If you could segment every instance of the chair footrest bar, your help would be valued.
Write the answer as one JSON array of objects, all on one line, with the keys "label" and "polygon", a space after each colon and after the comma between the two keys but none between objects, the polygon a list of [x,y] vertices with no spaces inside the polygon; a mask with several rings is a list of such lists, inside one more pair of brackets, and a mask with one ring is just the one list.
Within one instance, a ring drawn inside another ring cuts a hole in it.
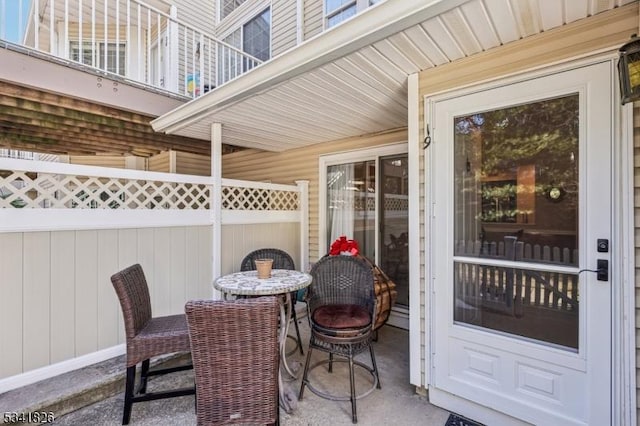
[{"label": "chair footrest bar", "polygon": [[135,395],[132,399],[132,402],[137,402],[148,401],[167,398],[177,397],[182,396],[195,395],[196,391],[195,387],[191,388],[184,388],[175,390],[159,392],[151,392],[139,395]]},{"label": "chair footrest bar", "polygon": [[188,370],[193,369],[193,364],[188,364],[190,365],[184,365],[166,368],[149,370],[146,375],[148,376],[152,376],[166,374],[175,372]]},{"label": "chair footrest bar", "polygon": [[[355,395],[356,399],[360,399],[365,397],[371,393],[376,389],[378,383],[378,379],[373,368],[361,362],[353,360],[354,367],[355,366],[361,367],[369,373],[373,379],[373,382],[371,388],[360,394]],[[320,390],[313,386],[308,379],[305,384],[313,393],[323,398],[336,401],[351,401],[351,395],[341,396],[336,396]],[[330,359],[326,359],[317,362],[309,367],[309,371],[311,371],[315,368],[329,363]],[[348,359],[335,359],[331,362],[335,363],[339,362],[348,363]]]}]

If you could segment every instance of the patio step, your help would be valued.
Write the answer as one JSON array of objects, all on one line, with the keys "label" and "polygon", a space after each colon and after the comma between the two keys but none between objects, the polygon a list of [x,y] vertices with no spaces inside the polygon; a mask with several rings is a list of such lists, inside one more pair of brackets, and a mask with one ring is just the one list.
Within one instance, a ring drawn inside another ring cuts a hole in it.
[{"label": "patio step", "polygon": [[[57,418],[120,393],[124,393],[125,365],[125,359],[123,355],[73,371],[69,372],[19,388],[0,394],[0,413],[18,413],[51,412]],[[161,357],[151,363],[152,368],[160,364],[167,366],[186,362],[188,355],[170,355]]]}]

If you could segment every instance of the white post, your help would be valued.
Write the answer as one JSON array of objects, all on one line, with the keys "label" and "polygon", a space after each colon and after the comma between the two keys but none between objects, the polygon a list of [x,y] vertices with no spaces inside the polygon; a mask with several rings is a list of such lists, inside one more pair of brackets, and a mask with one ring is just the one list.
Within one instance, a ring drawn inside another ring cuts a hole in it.
[{"label": "white post", "polygon": [[300,231],[300,270],[306,272],[309,267],[309,202],[308,198],[309,190],[308,191],[309,184],[309,180],[298,180],[294,182],[297,184],[299,191],[299,195]]},{"label": "white post", "polygon": [[[222,123],[213,123],[211,126],[211,174],[212,188],[210,196],[211,197],[212,231],[212,277],[214,280],[221,275],[221,234],[222,210],[221,206],[222,202],[222,190],[221,186],[222,178],[221,174],[222,166]],[[214,300],[219,300],[223,297],[220,292],[212,287]]]},{"label": "white post", "polygon": [[179,25],[173,20],[177,18],[177,6],[172,5],[170,9],[170,16],[174,19],[169,20],[168,31],[168,41],[169,45],[168,48],[169,57],[165,67],[168,71],[168,75],[165,76],[166,80],[165,84],[165,88],[176,93],[184,93],[180,91],[179,72]]},{"label": "white post", "polygon": [[[420,237],[419,232],[412,232],[420,229],[420,216],[419,159],[422,154],[419,133],[420,116],[419,111],[419,81],[418,74],[410,74],[408,78],[408,147],[409,201],[408,222],[410,231],[408,243],[410,264],[409,268],[409,308],[410,340],[409,344],[410,372],[410,383],[419,387],[429,383],[430,372],[429,368],[425,366],[425,377],[426,383],[421,383],[421,355],[420,346],[422,329],[421,324],[420,299],[422,283],[420,279]],[[429,335],[424,335],[425,341],[429,342]],[[425,357],[429,358],[429,351],[427,350]],[[428,303],[424,305],[428,313]],[[424,344],[429,349],[430,345]],[[424,364],[429,365],[428,361]]]}]

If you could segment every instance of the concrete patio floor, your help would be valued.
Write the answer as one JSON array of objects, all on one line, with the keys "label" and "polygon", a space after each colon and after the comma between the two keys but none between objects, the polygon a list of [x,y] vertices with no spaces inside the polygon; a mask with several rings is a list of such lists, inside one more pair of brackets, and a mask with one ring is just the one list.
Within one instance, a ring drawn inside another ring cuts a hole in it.
[{"label": "concrete patio floor", "polygon": [[[425,396],[417,394],[414,386],[409,384],[408,331],[384,325],[379,331],[379,339],[374,345],[382,387],[358,401],[358,425],[407,425],[444,426],[450,413],[430,404]],[[333,401],[322,399],[307,389],[296,410],[290,414],[280,411],[280,425],[351,425],[351,408],[349,402]],[[130,424],[143,426],[172,425],[195,425],[194,396],[182,397],[134,404]],[[54,424],[63,425],[120,425],[123,406],[122,391],[115,395],[98,402],[57,418]],[[312,372],[311,379],[319,386],[348,393],[348,375],[345,362],[334,365],[334,371],[330,376],[324,367],[319,367]],[[168,386],[188,386],[193,383],[193,372],[189,371],[150,379],[149,386],[150,391]],[[308,338],[308,327],[305,319],[300,321],[305,357],[296,352],[289,356],[290,365],[301,367],[306,357]],[[300,378],[285,383],[297,396],[300,386]],[[365,373],[361,371],[356,381],[363,389],[369,382]],[[315,350],[312,359],[317,360],[326,358],[326,354]],[[364,353],[358,358],[370,365],[369,353]],[[124,377],[124,364],[121,373]]]}]

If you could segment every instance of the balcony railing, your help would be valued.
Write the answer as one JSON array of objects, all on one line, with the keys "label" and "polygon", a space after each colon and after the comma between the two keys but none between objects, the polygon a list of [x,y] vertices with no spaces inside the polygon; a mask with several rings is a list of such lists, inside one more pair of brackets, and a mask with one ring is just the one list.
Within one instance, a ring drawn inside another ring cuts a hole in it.
[{"label": "balcony railing", "polygon": [[261,63],[258,59],[178,19],[178,9],[174,6],[166,6],[166,11],[137,0],[0,0],[0,37],[3,41],[67,60],[81,66],[98,70],[112,76],[118,76],[177,94],[194,98],[237,77]]}]

